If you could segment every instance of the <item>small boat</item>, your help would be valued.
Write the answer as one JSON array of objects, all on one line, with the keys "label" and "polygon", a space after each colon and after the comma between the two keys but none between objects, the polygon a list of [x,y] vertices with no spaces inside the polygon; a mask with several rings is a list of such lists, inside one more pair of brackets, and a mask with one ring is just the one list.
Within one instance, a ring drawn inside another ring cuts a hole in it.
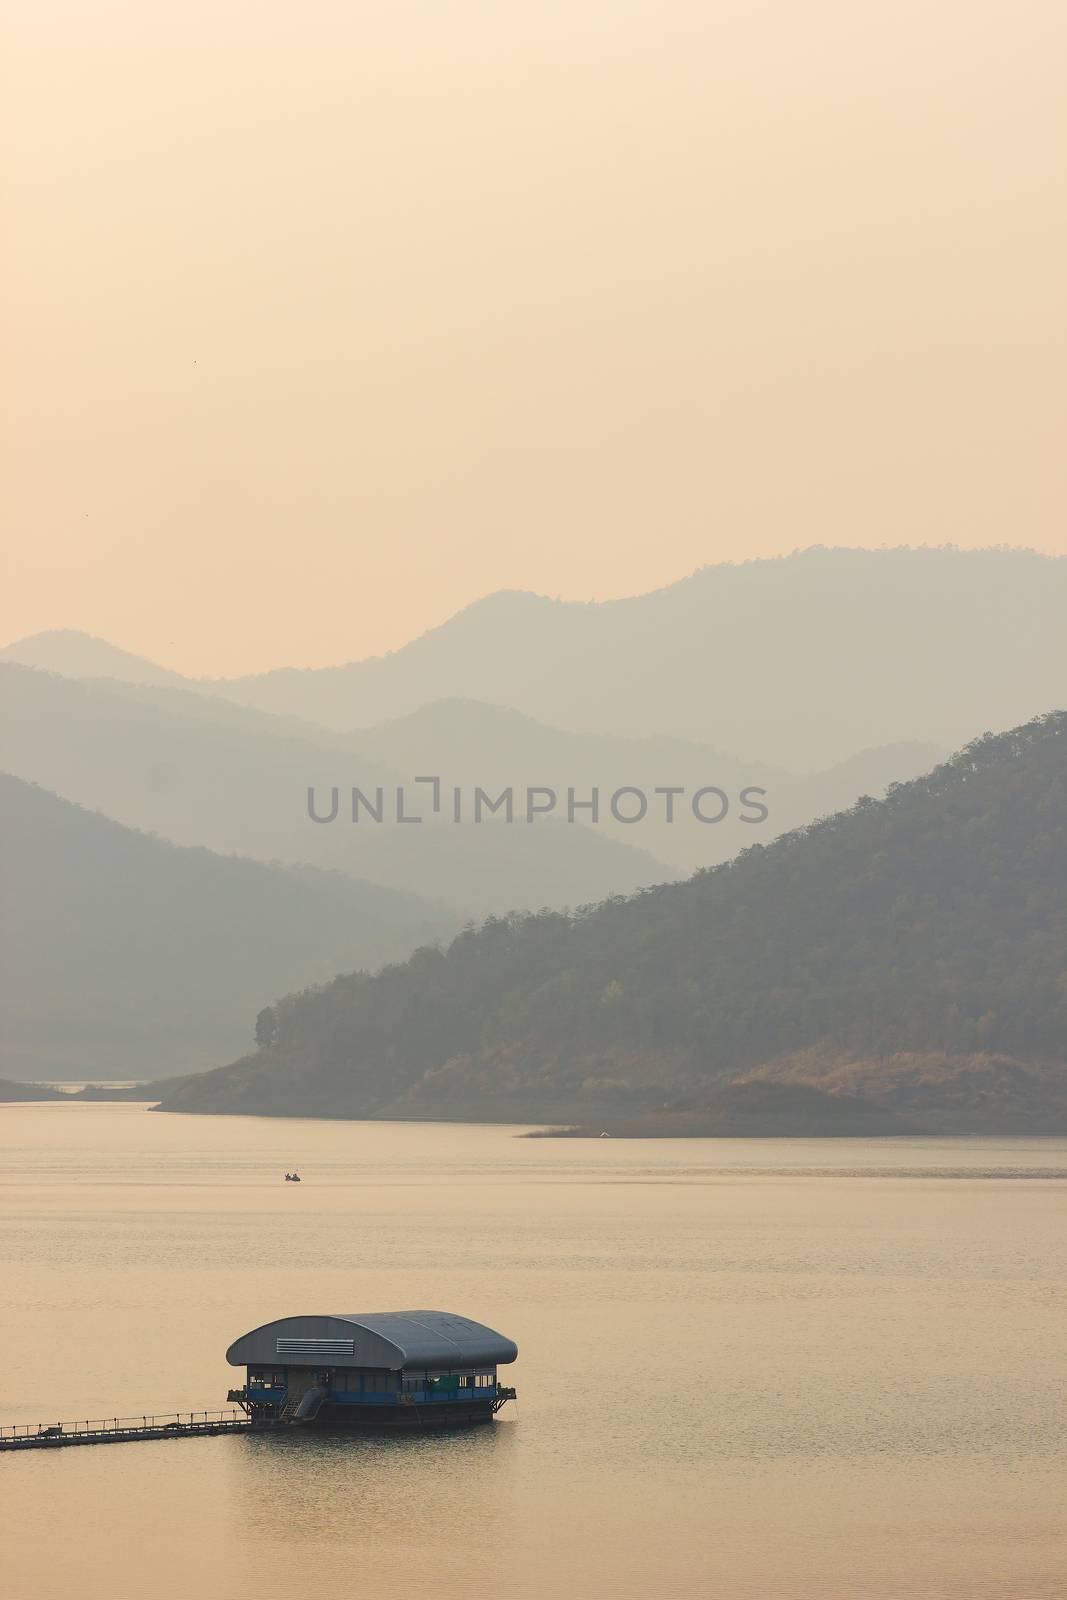
[{"label": "small boat", "polygon": [[285,1181],[298,1183],[302,1181],[299,1174],[295,1172],[291,1174],[287,1172],[285,1175]]}]

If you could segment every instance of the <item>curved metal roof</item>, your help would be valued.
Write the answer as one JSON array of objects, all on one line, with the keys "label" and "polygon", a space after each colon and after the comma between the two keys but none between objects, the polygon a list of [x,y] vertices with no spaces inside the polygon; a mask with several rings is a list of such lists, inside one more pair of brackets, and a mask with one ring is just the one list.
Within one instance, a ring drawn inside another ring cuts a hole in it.
[{"label": "curved metal roof", "polygon": [[517,1358],[516,1344],[492,1329],[463,1316],[434,1309],[386,1313],[309,1315],[279,1319],[245,1334],[231,1345],[225,1354],[230,1365],[241,1366],[284,1361],[288,1364],[373,1367],[398,1370],[404,1367],[444,1369],[509,1363]]}]

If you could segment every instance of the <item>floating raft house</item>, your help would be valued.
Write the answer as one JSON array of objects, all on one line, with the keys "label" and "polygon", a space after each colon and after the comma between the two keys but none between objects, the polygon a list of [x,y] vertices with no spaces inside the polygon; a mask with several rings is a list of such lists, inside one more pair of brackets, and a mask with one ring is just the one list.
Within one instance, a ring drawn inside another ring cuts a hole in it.
[{"label": "floating raft house", "polygon": [[498,1366],[513,1363],[518,1353],[514,1341],[462,1315],[432,1310],[400,1312],[299,1316],[273,1321],[237,1339],[226,1352],[229,1364],[247,1369],[245,1386],[229,1392],[228,1399],[242,1406],[254,1425],[294,1424],[333,1428],[431,1428],[489,1421],[515,1391],[498,1383]]}]

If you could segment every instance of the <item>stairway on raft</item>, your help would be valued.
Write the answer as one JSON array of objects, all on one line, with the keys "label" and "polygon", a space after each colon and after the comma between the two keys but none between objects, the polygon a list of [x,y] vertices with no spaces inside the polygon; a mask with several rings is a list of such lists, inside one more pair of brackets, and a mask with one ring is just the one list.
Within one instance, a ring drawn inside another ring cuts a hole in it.
[{"label": "stairway on raft", "polygon": [[292,1424],[312,1420],[317,1414],[327,1396],[327,1389],[319,1383],[309,1374],[300,1374],[295,1378],[291,1378],[286,1400],[279,1415],[278,1421],[282,1424]]}]

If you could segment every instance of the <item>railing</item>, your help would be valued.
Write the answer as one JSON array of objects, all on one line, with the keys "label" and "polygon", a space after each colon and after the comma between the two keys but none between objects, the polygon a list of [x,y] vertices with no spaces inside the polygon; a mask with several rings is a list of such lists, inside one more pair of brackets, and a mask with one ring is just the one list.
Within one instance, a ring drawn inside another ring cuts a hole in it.
[{"label": "railing", "polygon": [[493,1405],[495,1410],[507,1399],[515,1398],[516,1389],[498,1385],[479,1388],[435,1389],[415,1388],[377,1392],[330,1392],[329,1403],[355,1407],[362,1406],[376,1407],[392,1405],[436,1406],[442,1404],[468,1405],[474,1402]]},{"label": "railing", "polygon": [[77,1420],[0,1426],[0,1442],[57,1438],[72,1439],[90,1436],[116,1436],[126,1434],[164,1433],[221,1427],[246,1426],[248,1421],[243,1414],[233,1408],[225,1409]]}]

